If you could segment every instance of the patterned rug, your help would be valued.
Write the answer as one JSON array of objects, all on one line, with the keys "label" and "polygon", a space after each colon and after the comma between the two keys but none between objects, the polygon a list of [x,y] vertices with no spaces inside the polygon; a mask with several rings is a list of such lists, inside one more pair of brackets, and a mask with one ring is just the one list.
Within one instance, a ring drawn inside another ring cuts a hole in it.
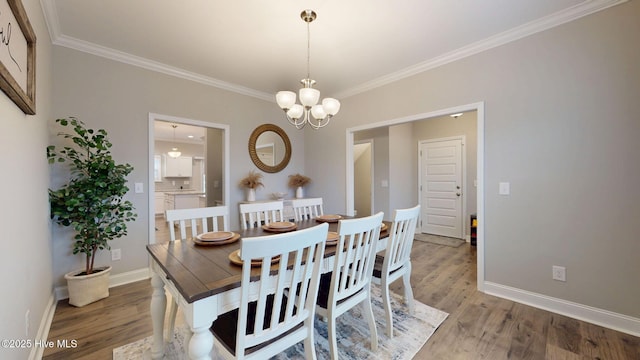
[{"label": "patterned rug", "polygon": [[424,233],[418,234],[417,232],[414,236],[414,240],[425,242],[448,246],[453,247],[459,247],[467,242],[461,239],[454,238],[436,235]]},{"label": "patterned rug", "polygon": [[[370,348],[369,330],[366,322],[362,315],[360,306],[350,310],[338,318],[337,327],[339,356],[340,360],[385,359],[412,359],[449,314],[415,301],[415,314],[411,316],[399,295],[392,293],[392,304],[394,323],[394,336],[391,340],[386,336],[385,329],[384,314],[379,286],[372,285],[373,310],[378,332],[378,350],[374,354]],[[150,359],[151,337],[147,338],[113,349],[113,360],[135,360]],[[184,326],[176,328],[176,333],[172,342],[167,345],[164,359],[179,360],[188,359],[186,352],[185,340],[188,329]],[[315,336],[317,360],[330,359],[327,335],[327,324],[316,318],[315,323]],[[285,360],[304,359],[304,349],[302,343],[300,343],[272,359]],[[215,346],[211,358],[216,359],[222,358],[216,353]]]}]

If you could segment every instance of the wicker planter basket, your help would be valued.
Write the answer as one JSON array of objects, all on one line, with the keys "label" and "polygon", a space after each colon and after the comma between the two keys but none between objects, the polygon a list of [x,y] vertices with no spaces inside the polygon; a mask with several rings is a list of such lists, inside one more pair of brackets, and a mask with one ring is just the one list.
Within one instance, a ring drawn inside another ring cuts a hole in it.
[{"label": "wicker planter basket", "polygon": [[107,297],[109,296],[109,274],[112,268],[109,266],[107,267],[96,268],[96,272],[89,275],[76,275],[85,271],[83,270],[77,270],[65,274],[65,278],[67,281],[69,297],[69,304],[77,307],[81,307]]}]

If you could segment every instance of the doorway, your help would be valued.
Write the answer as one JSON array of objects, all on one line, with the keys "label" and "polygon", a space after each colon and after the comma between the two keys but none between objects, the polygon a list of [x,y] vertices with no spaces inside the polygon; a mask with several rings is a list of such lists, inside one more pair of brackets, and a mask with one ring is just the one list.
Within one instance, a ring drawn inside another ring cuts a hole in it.
[{"label": "doorway", "polygon": [[[346,129],[346,169],[346,187],[345,210],[347,215],[354,215],[354,185],[353,160],[353,150],[354,140],[358,132],[387,129],[396,125],[423,122],[421,121],[446,116],[454,117],[453,114],[469,112],[475,112],[476,126],[476,134],[473,138],[476,151],[474,158],[476,171],[467,173],[473,177],[472,181],[474,188],[475,196],[469,196],[469,200],[474,201],[477,215],[477,287],[478,291],[484,291],[485,268],[484,263],[485,258],[484,245],[484,121],[484,102],[478,102],[434,111],[426,113],[422,113],[374,123],[367,124]],[[416,200],[417,198],[419,181],[416,170],[415,186]],[[418,167],[418,161],[416,157],[414,166]],[[385,209],[385,215],[391,209]],[[466,141],[472,141],[468,136]]]},{"label": "doorway", "polygon": [[465,189],[464,184],[465,175],[464,158],[464,136],[444,138],[420,141],[419,146],[419,192],[421,208],[421,232],[443,236],[464,239],[464,220],[465,208],[464,193]]},{"label": "doorway", "polygon": [[[163,191],[155,190],[173,190],[177,192],[183,190],[190,190],[203,196],[194,197],[192,207],[215,206],[228,204],[230,193],[230,156],[229,125],[213,123],[199,120],[184,118],[161,114],[149,113],[148,134],[149,151],[149,244],[156,244],[156,212],[162,214],[164,208],[159,205],[161,200],[159,194],[164,196]],[[180,152],[179,157],[189,157],[189,176],[178,176],[167,174],[166,162],[171,156],[160,148],[156,149],[156,143],[166,142],[170,149],[177,147]],[[191,135],[202,139],[183,140],[179,143],[176,135],[164,133],[159,124],[167,125],[178,125],[175,128],[171,126],[172,130],[193,129],[193,134],[179,134],[186,139]],[[192,200],[190,194],[180,195],[181,200]],[[199,154],[189,153],[190,150]],[[165,162],[162,169],[163,157]]]}]

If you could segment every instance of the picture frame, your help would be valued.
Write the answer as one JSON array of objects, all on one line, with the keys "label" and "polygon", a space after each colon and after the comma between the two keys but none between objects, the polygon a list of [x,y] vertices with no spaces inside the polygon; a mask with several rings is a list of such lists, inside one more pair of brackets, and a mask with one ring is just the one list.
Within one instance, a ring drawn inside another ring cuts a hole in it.
[{"label": "picture frame", "polygon": [[0,89],[26,114],[32,115],[36,114],[35,97],[36,93],[35,89],[36,37],[21,0],[0,0]]}]

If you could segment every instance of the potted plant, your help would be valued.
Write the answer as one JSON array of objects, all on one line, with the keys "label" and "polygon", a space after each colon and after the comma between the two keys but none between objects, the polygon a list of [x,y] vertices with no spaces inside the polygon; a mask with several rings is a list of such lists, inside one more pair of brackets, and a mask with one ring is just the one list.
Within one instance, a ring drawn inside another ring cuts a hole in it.
[{"label": "potted plant", "polygon": [[302,175],[298,173],[299,174],[290,175],[288,184],[290,188],[295,188],[296,192],[295,197],[298,198],[303,198],[304,196],[303,191],[303,187],[310,183],[312,181],[309,177]]},{"label": "potted plant", "polygon": [[263,175],[252,170],[246,177],[240,180],[239,185],[247,190],[247,201],[255,201],[255,192],[258,187],[264,186],[262,182]]},{"label": "potted plant", "polygon": [[65,274],[68,286],[70,304],[79,307],[109,296],[108,278],[111,267],[94,267],[95,255],[100,250],[111,249],[107,241],[127,235],[127,222],[134,220],[136,216],[132,203],[123,199],[129,189],[126,185],[126,176],[132,172],[133,168],[130,164],[116,164],[110,152],[112,145],[107,136],[107,132],[102,129],[96,131],[87,128],[83,122],[73,117],[55,120],[59,125],[70,128],[72,132],[60,132],[58,135],[71,140],[73,144],[57,150],[55,146],[47,146],[47,156],[50,164],[68,162],[70,170],[70,180],[58,190],[49,189],[49,197],[51,209],[51,217],[59,225],[72,227],[75,232],[73,247],[73,254],[85,254],[85,269]]}]

